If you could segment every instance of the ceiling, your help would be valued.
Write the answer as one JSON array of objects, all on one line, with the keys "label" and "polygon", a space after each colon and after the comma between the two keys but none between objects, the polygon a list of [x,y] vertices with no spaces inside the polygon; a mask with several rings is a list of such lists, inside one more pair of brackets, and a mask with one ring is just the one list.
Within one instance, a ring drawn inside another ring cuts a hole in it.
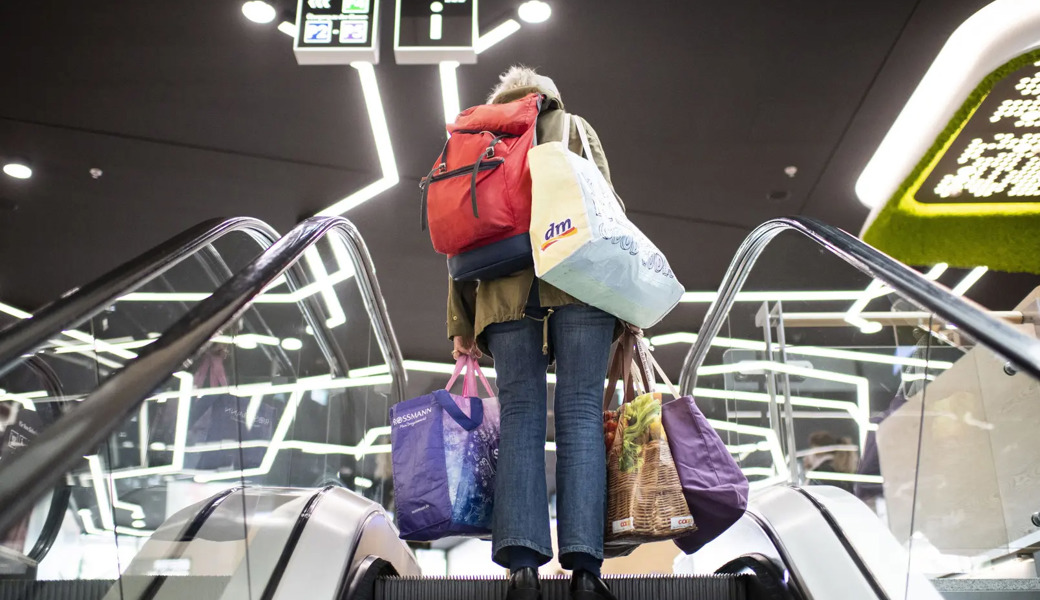
[{"label": "ceiling", "polygon": [[[26,182],[0,176],[0,300],[29,311],[196,223],[215,216],[254,215],[283,231],[381,176],[357,73],[348,67],[297,66],[286,34],[245,20],[237,0],[186,0],[166,3],[114,0],[98,3],[41,1],[0,3],[0,155],[31,159],[36,175]],[[681,281],[691,290],[715,290],[736,247],[752,227],[771,217],[804,213],[856,233],[867,214],[852,192],[855,180],[936,53],[956,26],[989,0],[743,0],[643,3],[614,0],[555,0],[553,17],[545,24],[529,25],[458,71],[463,106],[480,102],[500,72],[514,62],[535,66],[556,80],[568,109],[593,122],[604,143],[616,185],[632,218],[665,252]],[[445,360],[448,348],[444,336],[445,267],[418,226],[418,183],[444,142],[438,67],[393,65],[391,20],[384,18],[382,60],[376,71],[402,180],[398,186],[349,212],[369,245],[404,354],[409,359]],[[849,268],[808,269],[807,250],[770,257],[769,282],[790,289],[836,288],[863,283]],[[985,304],[1005,310],[1040,282],[1036,276],[990,274],[972,295]],[[704,308],[684,304],[654,332],[696,330]],[[485,0],[481,6],[482,31],[514,15],[518,0]]]}]

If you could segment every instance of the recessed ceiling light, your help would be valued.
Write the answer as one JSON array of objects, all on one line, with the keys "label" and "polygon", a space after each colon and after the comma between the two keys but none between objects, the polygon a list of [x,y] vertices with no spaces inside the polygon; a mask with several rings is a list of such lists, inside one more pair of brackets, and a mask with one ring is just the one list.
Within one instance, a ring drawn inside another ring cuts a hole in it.
[{"label": "recessed ceiling light", "polygon": [[259,23],[271,23],[275,18],[277,13],[275,8],[271,5],[261,0],[251,0],[244,3],[242,7],[242,11],[245,16],[252,21]]},{"label": "recessed ceiling light", "polygon": [[26,162],[17,160],[13,160],[3,165],[3,172],[9,176],[18,179],[29,179],[32,175],[32,170]]},{"label": "recessed ceiling light", "polygon": [[520,18],[529,23],[540,23],[549,19],[552,11],[550,5],[540,0],[530,0],[520,5],[518,12]]}]

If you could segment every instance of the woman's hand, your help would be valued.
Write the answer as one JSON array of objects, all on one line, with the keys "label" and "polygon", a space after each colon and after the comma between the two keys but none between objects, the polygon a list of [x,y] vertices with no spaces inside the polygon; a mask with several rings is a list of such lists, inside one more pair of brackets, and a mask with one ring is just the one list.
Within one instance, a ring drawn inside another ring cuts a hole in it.
[{"label": "woman's hand", "polygon": [[475,339],[462,336],[455,336],[453,339],[454,348],[452,354],[453,357],[456,361],[460,355],[469,355],[477,359],[482,358],[482,351],[477,347]]}]

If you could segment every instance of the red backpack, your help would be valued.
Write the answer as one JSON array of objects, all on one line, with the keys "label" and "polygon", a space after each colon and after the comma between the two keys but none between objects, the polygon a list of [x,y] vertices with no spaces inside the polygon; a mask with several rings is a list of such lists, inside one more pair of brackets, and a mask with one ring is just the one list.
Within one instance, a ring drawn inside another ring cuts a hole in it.
[{"label": "red backpack", "polygon": [[431,171],[421,182],[422,226],[428,225],[434,250],[448,256],[449,273],[456,280],[486,280],[505,276],[532,265],[529,231],[531,214],[531,178],[526,154],[536,143],[536,124],[545,100],[544,95],[533,93],[511,103],[474,106],[461,113],[447,129],[450,136]]}]

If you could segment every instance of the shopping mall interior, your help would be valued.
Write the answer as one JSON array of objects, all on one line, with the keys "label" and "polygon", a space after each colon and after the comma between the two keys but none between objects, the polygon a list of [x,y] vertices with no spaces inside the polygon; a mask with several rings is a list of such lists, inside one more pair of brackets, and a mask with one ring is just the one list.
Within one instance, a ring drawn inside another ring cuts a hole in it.
[{"label": "shopping mall interior", "polygon": [[[590,250],[573,268],[606,273],[608,259],[641,263],[610,293],[667,304],[641,326],[636,348],[661,364],[631,376],[640,392],[657,392],[658,413],[687,400],[748,490],[733,523],[695,546],[674,530],[634,541],[605,519],[604,579],[620,598],[792,600],[884,599],[1017,600],[1040,597],[1040,3],[1035,0],[717,0],[637,3],[618,0],[245,0],[44,2],[0,3],[0,9],[0,229],[0,599],[503,598],[510,571],[493,561],[490,528],[420,539],[402,533],[400,455],[394,407],[447,387],[454,372],[449,283],[485,288],[454,271],[458,254],[438,246],[438,186],[459,174],[460,221],[477,220],[478,196],[502,165],[523,164],[534,207],[521,229],[525,267],[587,305],[624,317],[582,290],[576,275],[543,267],[539,199],[558,196],[534,150],[558,148],[581,204],[583,164],[625,204],[616,219],[642,242],[594,232],[592,207],[562,247]],[[556,88],[549,96],[540,78],[528,136],[493,131],[475,163],[455,158],[451,149],[489,133],[462,125],[514,65],[533,68]],[[662,420],[682,511],[705,528],[712,518],[684,471],[680,435]],[[546,503],[557,523],[555,369],[549,367],[545,452]],[[569,573],[555,557],[539,568],[545,598],[566,598]],[[567,113],[576,133],[570,147],[539,137],[548,119]],[[494,360],[479,360],[491,390],[461,391],[497,405]],[[675,293],[650,290],[649,246]],[[625,376],[603,410],[628,411]]]}]

